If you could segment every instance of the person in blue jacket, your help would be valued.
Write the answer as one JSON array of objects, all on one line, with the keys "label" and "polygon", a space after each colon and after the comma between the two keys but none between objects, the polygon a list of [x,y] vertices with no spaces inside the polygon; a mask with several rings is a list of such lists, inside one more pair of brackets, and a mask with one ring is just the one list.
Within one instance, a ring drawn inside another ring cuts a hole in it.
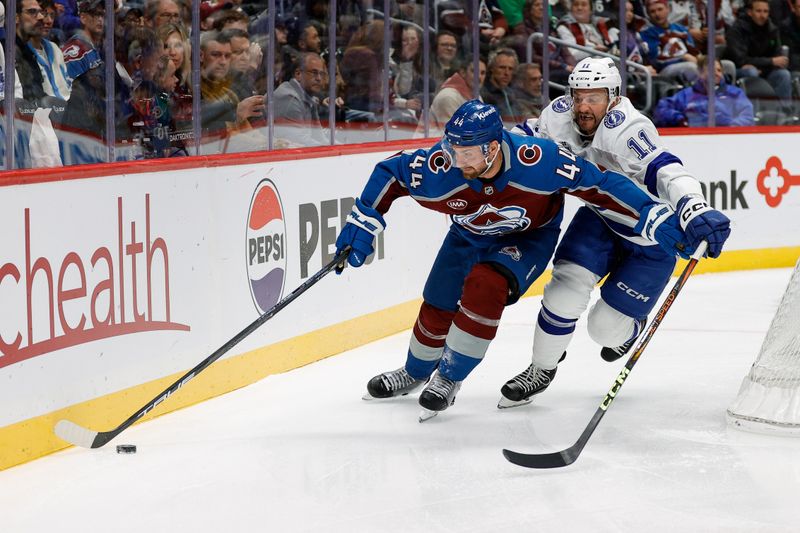
[{"label": "person in blue jacket", "polygon": [[450,215],[452,222],[423,289],[423,303],[413,330],[404,367],[377,375],[368,382],[366,400],[406,395],[428,383],[419,398],[421,422],[452,405],[463,380],[480,363],[496,333],[504,307],[515,302],[543,272],[553,254],[560,232],[565,192],[600,208],[617,212],[637,234],[664,247],[671,254],[691,252],[696,244],[682,231],[671,207],[659,202],[620,174],[602,170],[549,140],[505,132],[497,108],[474,99],[461,105],[446,124],[444,138],[430,149],[401,152],[377,164],[336,241],[337,254],[350,247],[347,263],[357,268],[373,253],[374,238],[387,226],[383,216],[397,198],[409,196],[424,207]]},{"label": "person in blue jacket", "polygon": [[[703,127],[708,125],[708,93],[706,88],[707,72],[707,59],[704,55],[698,59],[698,67],[700,71],[700,78],[691,86],[684,89],[669,97],[662,98],[658,103],[654,113],[654,123],[659,127],[673,127],[678,126]],[[715,60],[715,126],[752,126],[754,122],[753,106],[742,89],[726,83],[720,62]]]}]

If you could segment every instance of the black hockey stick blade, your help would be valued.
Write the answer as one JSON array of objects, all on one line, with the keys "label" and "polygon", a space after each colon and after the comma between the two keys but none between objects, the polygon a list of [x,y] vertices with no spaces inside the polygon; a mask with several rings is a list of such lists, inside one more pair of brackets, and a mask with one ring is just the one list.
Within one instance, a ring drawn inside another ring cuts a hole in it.
[{"label": "black hockey stick blade", "polygon": [[708,244],[704,240],[694,253],[652,321],[646,333],[638,343],[634,351],[618,375],[610,390],[606,395],[590,421],[575,444],[561,451],[541,454],[526,454],[503,449],[503,455],[509,462],[523,467],[541,469],[564,467],[575,462],[607,410],[613,402],[625,381],[666,314],[672,305],[691,274],[700,258],[704,255]]},{"label": "black hockey stick blade", "polygon": [[100,432],[83,427],[69,420],[59,420],[55,426],[54,431],[59,438],[73,445],[88,448],[98,448],[103,446],[152,410],[227,352],[257,329],[281,310],[333,270],[339,268],[345,261],[351,250],[348,246],[338,254],[326,265],[271,308],[209,356],[185,374],[114,429]]}]

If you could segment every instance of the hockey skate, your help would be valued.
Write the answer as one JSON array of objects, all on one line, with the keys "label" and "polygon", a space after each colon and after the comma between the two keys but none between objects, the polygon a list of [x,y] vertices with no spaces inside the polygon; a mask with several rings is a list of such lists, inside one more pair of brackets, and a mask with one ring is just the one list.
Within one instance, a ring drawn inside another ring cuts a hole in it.
[{"label": "hockey skate", "polygon": [[639,338],[645,329],[646,319],[642,319],[638,321],[639,331],[637,335],[620,346],[612,348],[608,347],[603,347],[601,350],[601,357],[608,362],[612,362],[617,360],[627,354],[627,353],[633,345]]},{"label": "hockey skate", "polygon": [[384,399],[399,396],[406,395],[417,390],[425,384],[427,380],[424,379],[418,380],[409,375],[405,368],[401,367],[399,369],[382,373],[370,379],[367,385],[367,392],[363,397],[364,400]]},{"label": "hockey skate", "polygon": [[422,409],[419,415],[419,422],[423,422],[436,416],[439,412],[444,410],[454,404],[456,395],[460,388],[462,383],[461,381],[453,381],[440,375],[438,370],[433,376],[430,382],[421,393],[419,399],[419,403]]},{"label": "hockey skate", "polygon": [[[501,398],[498,403],[498,409],[502,409],[526,405],[532,402],[532,397],[546,389],[554,378],[557,368],[550,370],[543,369],[532,364],[527,369],[504,384],[501,390]],[[566,356],[566,352],[564,352],[559,360],[559,363],[564,360]]]}]

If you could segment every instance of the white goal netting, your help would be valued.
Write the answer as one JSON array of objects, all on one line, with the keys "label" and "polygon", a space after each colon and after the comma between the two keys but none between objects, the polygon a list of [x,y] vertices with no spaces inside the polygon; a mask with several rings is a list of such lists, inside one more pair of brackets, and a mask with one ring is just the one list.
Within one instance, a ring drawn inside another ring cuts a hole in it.
[{"label": "white goal netting", "polygon": [[800,435],[800,261],[798,261],[763,343],[759,355],[742,383],[737,397],[727,411],[728,422],[735,427],[751,431]]}]

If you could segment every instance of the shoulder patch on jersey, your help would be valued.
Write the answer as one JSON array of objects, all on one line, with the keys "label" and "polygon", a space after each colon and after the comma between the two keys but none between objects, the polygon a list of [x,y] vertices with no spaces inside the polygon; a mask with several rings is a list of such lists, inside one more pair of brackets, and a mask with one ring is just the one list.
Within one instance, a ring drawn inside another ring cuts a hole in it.
[{"label": "shoulder patch on jersey", "polygon": [[606,114],[604,121],[604,126],[609,129],[615,128],[624,122],[626,115],[622,111],[616,110],[612,110]]},{"label": "shoulder patch on jersey", "polygon": [[63,51],[64,60],[76,58],[78,55],[80,50],[78,45],[74,44],[69,46]]},{"label": "shoulder patch on jersey", "polygon": [[572,99],[565,97],[560,97],[553,101],[552,106],[553,111],[559,113],[563,113],[569,111],[572,107]]},{"label": "shoulder patch on jersey", "polygon": [[540,146],[536,145],[531,146],[521,145],[518,149],[516,154],[519,161],[526,166],[532,166],[538,164],[542,157],[542,150]]},{"label": "shoulder patch on jersey", "polygon": [[435,174],[442,170],[445,172],[449,171],[450,167],[450,161],[448,157],[446,157],[442,149],[438,149],[428,155],[428,167],[431,172]]}]

